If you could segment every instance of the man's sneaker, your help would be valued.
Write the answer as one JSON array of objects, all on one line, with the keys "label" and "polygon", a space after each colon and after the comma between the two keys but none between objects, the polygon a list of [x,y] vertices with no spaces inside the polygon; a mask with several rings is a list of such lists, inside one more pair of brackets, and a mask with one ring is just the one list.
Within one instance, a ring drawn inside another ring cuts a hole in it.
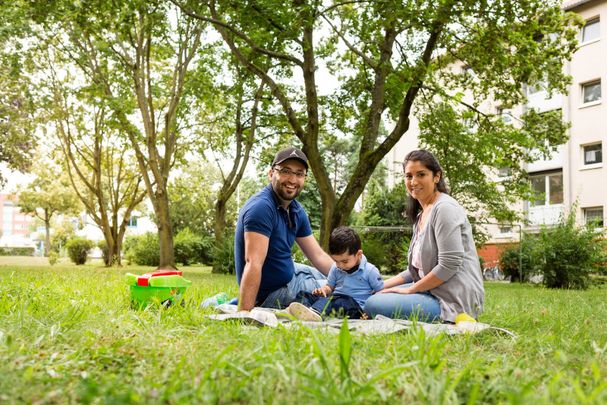
[{"label": "man's sneaker", "polygon": [[292,302],[289,306],[287,310],[289,314],[296,318],[300,320],[305,321],[321,322],[322,318],[320,314],[313,310],[314,309],[309,308],[302,304],[297,302]]}]

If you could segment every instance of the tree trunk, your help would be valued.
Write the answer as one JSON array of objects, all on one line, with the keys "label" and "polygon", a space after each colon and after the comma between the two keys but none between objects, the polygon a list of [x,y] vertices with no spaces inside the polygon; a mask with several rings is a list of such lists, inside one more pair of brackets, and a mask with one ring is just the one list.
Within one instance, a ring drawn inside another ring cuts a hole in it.
[{"label": "tree trunk", "polygon": [[112,260],[112,266],[116,266],[121,267],[121,249],[122,241],[121,237],[117,237],[114,249]]},{"label": "tree trunk", "polygon": [[[227,201],[224,199],[220,195],[215,205],[215,222],[214,226],[215,240],[215,246],[216,252],[223,248],[225,230],[226,226]],[[212,273],[220,273],[220,264],[215,262],[215,259],[213,265]]]},{"label": "tree trunk", "polygon": [[155,196],[155,210],[157,217],[157,221],[160,253],[159,268],[176,268],[175,262],[173,238],[173,233],[169,213],[169,202],[166,190],[158,190]]},{"label": "tree trunk", "polygon": [[50,251],[50,221],[51,217],[48,212],[49,211],[45,209],[44,224],[45,222],[45,243],[44,256],[48,258]]},{"label": "tree trunk", "polygon": [[115,266],[113,265],[121,266],[121,242],[120,237],[116,231],[115,227],[112,227],[111,231],[111,235],[104,235],[107,248],[107,256],[105,264],[108,267]]},{"label": "tree trunk", "polygon": [[115,250],[114,241],[107,238],[106,237],[107,252],[107,256],[103,259],[105,259],[105,265],[108,267],[112,266],[113,258],[115,254]]}]

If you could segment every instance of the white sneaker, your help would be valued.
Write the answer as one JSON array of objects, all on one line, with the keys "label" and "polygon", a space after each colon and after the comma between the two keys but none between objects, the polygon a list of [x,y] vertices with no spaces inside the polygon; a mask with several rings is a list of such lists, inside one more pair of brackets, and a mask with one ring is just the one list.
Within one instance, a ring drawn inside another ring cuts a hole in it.
[{"label": "white sneaker", "polygon": [[322,318],[320,314],[313,310],[314,309],[309,308],[302,304],[297,302],[292,302],[287,309],[288,313],[299,320],[306,321],[321,322]]}]

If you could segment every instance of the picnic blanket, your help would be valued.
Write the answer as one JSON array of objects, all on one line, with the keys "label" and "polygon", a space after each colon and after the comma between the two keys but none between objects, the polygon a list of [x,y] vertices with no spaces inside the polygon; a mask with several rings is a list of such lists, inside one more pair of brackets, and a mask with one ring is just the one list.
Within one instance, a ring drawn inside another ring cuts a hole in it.
[{"label": "picnic blanket", "polygon": [[[516,338],[515,334],[505,329],[492,326],[488,324],[479,322],[461,322],[457,324],[437,323],[429,323],[389,318],[378,314],[374,319],[366,320],[348,320],[348,327],[351,332],[368,335],[379,334],[387,334],[407,331],[413,328],[422,328],[427,335],[434,336],[441,334],[451,335],[468,334],[475,334],[483,332],[493,332]],[[339,333],[343,323],[343,319],[332,318],[319,322],[300,321],[280,310],[256,307],[250,311],[238,311],[237,305],[222,304],[215,307],[217,314],[205,315],[209,319],[219,321],[239,320],[245,323],[263,327],[275,328],[281,326],[288,328],[301,325],[330,333]]]}]

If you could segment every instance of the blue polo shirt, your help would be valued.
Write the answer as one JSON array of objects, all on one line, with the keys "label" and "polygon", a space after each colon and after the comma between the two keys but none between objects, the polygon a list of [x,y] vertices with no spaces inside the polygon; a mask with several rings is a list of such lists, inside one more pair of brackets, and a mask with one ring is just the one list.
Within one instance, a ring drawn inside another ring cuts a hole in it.
[{"label": "blue polo shirt", "polygon": [[294,274],[294,264],[291,249],[297,237],[306,237],[312,234],[309,218],[301,204],[294,199],[286,210],[281,206],[270,184],[248,200],[240,211],[236,227],[234,244],[235,264],[237,281],[240,286],[245,264],[244,232],[256,232],[269,238],[268,251],[263,265],[260,286],[256,302],[262,302],[272,292],[286,285],[292,278]]},{"label": "blue polo shirt", "polygon": [[335,264],[331,267],[328,279],[327,284],[333,288],[333,293],[345,295],[352,297],[359,305],[363,310],[366,301],[372,294],[384,288],[384,282],[376,266],[368,262],[365,256],[363,255],[359,264],[359,268],[350,274],[338,268]]}]

